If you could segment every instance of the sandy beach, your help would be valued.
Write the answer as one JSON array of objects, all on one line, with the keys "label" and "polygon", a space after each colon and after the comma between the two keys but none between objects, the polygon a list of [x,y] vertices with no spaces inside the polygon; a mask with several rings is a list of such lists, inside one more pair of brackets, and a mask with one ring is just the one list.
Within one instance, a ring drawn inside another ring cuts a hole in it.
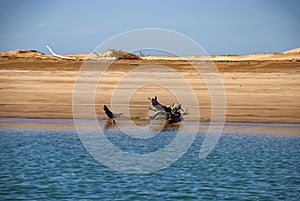
[{"label": "sandy beach", "polygon": [[[291,59],[289,54],[289,59],[271,60],[214,60],[214,64],[218,69],[222,77],[226,94],[227,104],[226,122],[257,122],[300,123],[300,61],[296,59]],[[47,56],[43,58],[12,58],[2,57],[0,61],[0,90],[1,94],[0,103],[0,117],[19,118],[73,118],[72,111],[72,94],[76,78],[83,61],[71,61],[61,60]],[[110,105],[111,94],[117,82],[129,71],[140,65],[162,65],[170,67],[191,82],[200,103],[201,121],[210,121],[211,101],[207,88],[203,82],[192,82],[197,75],[188,62],[182,60],[158,59],[149,58],[141,60],[116,60],[107,71],[100,87],[98,87],[95,99],[97,115],[99,119],[106,117],[101,108],[103,104]],[[163,104],[171,104],[172,94],[162,87],[154,86],[149,86],[137,91],[131,98],[130,115],[147,118],[149,114],[147,108],[150,104],[147,97],[157,95]],[[204,61],[194,60],[195,63]],[[93,65],[98,65],[95,61]],[[159,94],[168,94],[163,96]]]}]

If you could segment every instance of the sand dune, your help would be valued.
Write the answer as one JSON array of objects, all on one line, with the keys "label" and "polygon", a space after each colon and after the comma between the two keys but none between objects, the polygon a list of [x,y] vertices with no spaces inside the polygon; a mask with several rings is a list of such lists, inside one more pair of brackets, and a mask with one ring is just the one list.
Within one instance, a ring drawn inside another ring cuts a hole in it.
[{"label": "sand dune", "polygon": [[300,48],[297,48],[290,50],[283,52],[283,53],[287,54],[292,53],[290,54],[296,53],[300,54]]},{"label": "sand dune", "polygon": [[260,60],[300,60],[300,48],[296,48],[296,49],[291,50],[281,53],[260,54],[241,55],[237,55],[211,56],[185,56],[181,57],[171,56],[150,56],[142,57],[143,59],[152,60],[202,60],[223,61],[239,61]]},{"label": "sand dune", "polygon": [[[291,50],[280,53],[261,54],[239,55],[234,55],[200,56],[180,56],[182,57],[174,56],[144,56],[140,59],[147,60],[165,60],[178,61],[182,60],[195,61],[201,60],[224,61],[238,61],[261,60],[300,60],[300,48],[296,48]],[[14,59],[19,59],[42,60],[59,60],[61,59],[33,50],[16,50],[14,51],[4,52],[0,52],[0,57],[2,60],[5,59],[13,60]],[[82,54],[64,54],[64,56],[75,58],[81,60],[93,58],[96,56],[92,54],[90,56],[87,52]],[[106,52],[102,54],[106,55],[110,50]],[[116,56],[113,54],[109,56]],[[114,50],[117,52],[119,51]],[[124,53],[123,51],[119,50]]]},{"label": "sand dune", "polygon": [[[196,75],[190,64],[210,59],[214,62],[221,74],[224,84],[227,100],[227,121],[236,122],[268,122],[291,123],[300,123],[300,57],[299,48],[276,54],[255,54],[243,56],[217,56],[203,57],[195,56],[179,57],[157,56],[148,56],[138,60],[116,60],[110,67],[100,88],[97,89],[95,107],[99,118],[106,117],[101,108],[104,103],[109,105],[112,93],[117,82],[129,71],[140,65],[147,65],[155,71],[154,65],[164,65],[170,67],[191,82],[200,104],[201,120],[210,121],[211,105],[209,93],[203,81],[196,81]],[[72,118],[72,95],[75,81],[79,70],[84,61],[70,61],[57,58],[32,50],[18,50],[0,53],[0,117],[45,118]],[[131,109],[132,115],[147,117],[149,103],[146,97],[157,95],[162,103],[169,104],[174,97],[162,87],[152,86],[139,89],[131,99]],[[88,54],[66,55],[72,57],[83,58]],[[94,65],[104,64],[108,61],[90,61]],[[170,78],[170,83],[177,81]]]},{"label": "sand dune", "polygon": [[[300,62],[295,60],[253,60],[251,61],[215,61],[215,64],[218,68],[221,74],[226,92],[227,102],[227,116],[226,120],[232,122],[269,122],[292,123],[300,123]],[[81,61],[67,61],[55,59],[16,59],[2,58],[0,61],[0,117],[45,118],[72,118],[72,96],[74,84],[79,70],[83,62]],[[196,81],[195,73],[189,64],[185,61],[157,60],[117,60],[110,67],[100,88],[97,89],[95,107],[99,119],[106,117],[101,108],[104,103],[109,105],[112,92],[116,83],[129,71],[140,65],[154,65],[158,64],[170,67],[190,81],[195,90],[200,106],[201,120],[207,121],[210,119],[211,109],[210,96],[204,83]],[[149,104],[147,97],[157,95],[162,103],[167,104],[173,101],[172,95],[163,88],[155,86],[149,86],[137,91],[131,99],[131,115],[137,115],[147,117],[149,114],[147,108]],[[96,66],[100,62],[91,62]],[[183,107],[189,108],[188,104]]]}]

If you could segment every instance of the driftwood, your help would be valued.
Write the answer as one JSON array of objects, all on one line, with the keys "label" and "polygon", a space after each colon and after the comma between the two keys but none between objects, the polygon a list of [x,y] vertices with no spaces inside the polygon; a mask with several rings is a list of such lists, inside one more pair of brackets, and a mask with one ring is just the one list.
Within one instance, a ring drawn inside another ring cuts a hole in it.
[{"label": "driftwood", "polygon": [[[167,121],[167,123],[171,124],[179,122],[183,119],[183,115],[185,115],[187,114],[187,110],[183,110],[180,103],[174,103],[168,106],[162,105],[162,104],[158,102],[156,95],[154,98],[147,98],[151,101],[152,107],[148,108],[156,113],[153,114],[155,115],[150,116],[150,119],[155,120],[163,120]],[[122,113],[116,114],[111,111],[110,110],[105,104],[103,108],[106,114],[109,119],[109,122],[115,123],[115,118],[122,116]]]},{"label": "driftwood", "polygon": [[150,116],[150,119],[166,120],[169,124],[180,122],[183,118],[183,115],[187,114],[187,110],[183,110],[180,103],[174,103],[169,106],[162,105],[162,104],[158,102],[156,95],[154,98],[147,98],[151,101],[152,105],[149,109],[155,112],[156,113],[152,116]]},{"label": "driftwood", "polygon": [[80,60],[77,58],[73,57],[69,57],[57,54],[47,45],[46,47],[50,52],[53,56],[61,59],[72,60]]},{"label": "driftwood", "polygon": [[115,123],[115,118],[122,116],[122,113],[116,114],[109,110],[109,109],[105,104],[103,108],[106,114],[110,121],[112,121],[112,123]]}]

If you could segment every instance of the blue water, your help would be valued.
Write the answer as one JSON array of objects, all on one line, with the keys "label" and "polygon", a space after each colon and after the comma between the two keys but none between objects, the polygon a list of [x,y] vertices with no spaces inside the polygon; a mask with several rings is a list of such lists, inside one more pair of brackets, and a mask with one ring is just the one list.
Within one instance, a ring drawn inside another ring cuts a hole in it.
[{"label": "blue water", "polygon": [[[180,159],[169,167],[154,173],[141,175],[121,173],[110,169],[94,160],[85,149],[74,129],[59,128],[61,129],[49,128],[45,129],[29,128],[24,129],[0,128],[0,200],[13,199],[31,200],[41,198],[48,199],[68,199],[72,200],[83,199],[114,200],[300,200],[300,137],[288,135],[270,135],[267,130],[255,125],[246,125],[260,132],[253,134],[243,133],[243,129],[230,125],[230,129],[225,130],[216,147],[206,159],[200,160],[198,154],[205,135],[200,132],[188,152]],[[130,151],[135,150],[141,153],[147,153],[167,144],[174,138],[174,132],[171,128],[165,130],[157,137],[152,140],[145,142],[128,138],[112,129],[105,133],[114,144],[119,144],[120,148]],[[295,126],[294,130],[299,133],[299,127]]]}]

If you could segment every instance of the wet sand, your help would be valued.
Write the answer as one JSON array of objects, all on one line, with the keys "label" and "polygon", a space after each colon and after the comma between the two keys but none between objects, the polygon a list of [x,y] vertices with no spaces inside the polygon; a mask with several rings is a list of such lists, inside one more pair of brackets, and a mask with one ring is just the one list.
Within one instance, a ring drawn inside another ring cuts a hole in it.
[{"label": "wet sand", "polygon": [[[268,123],[272,122],[283,123],[300,123],[300,62],[295,60],[279,61],[216,61],[215,63],[222,77],[226,94],[227,102],[227,108],[226,121],[231,122],[259,122]],[[43,60],[2,59],[0,62],[0,117],[17,118],[73,118],[72,111],[72,97],[74,85],[79,70],[83,61]],[[193,70],[190,65],[183,61],[153,60],[118,60],[111,65],[97,91],[95,98],[95,108],[99,119],[106,117],[102,110],[102,104],[110,105],[110,98],[116,83],[129,71],[140,65],[164,65],[173,69],[191,82],[197,96],[199,102],[201,117],[201,121],[209,121],[211,113],[211,100],[207,89],[204,83],[196,81],[197,74]],[[157,86],[149,86],[138,90],[131,98],[130,105],[130,115],[142,118],[147,118],[149,114],[147,109],[150,105],[147,97],[157,95],[162,104],[168,104],[172,102],[173,95],[164,88]]]}]

